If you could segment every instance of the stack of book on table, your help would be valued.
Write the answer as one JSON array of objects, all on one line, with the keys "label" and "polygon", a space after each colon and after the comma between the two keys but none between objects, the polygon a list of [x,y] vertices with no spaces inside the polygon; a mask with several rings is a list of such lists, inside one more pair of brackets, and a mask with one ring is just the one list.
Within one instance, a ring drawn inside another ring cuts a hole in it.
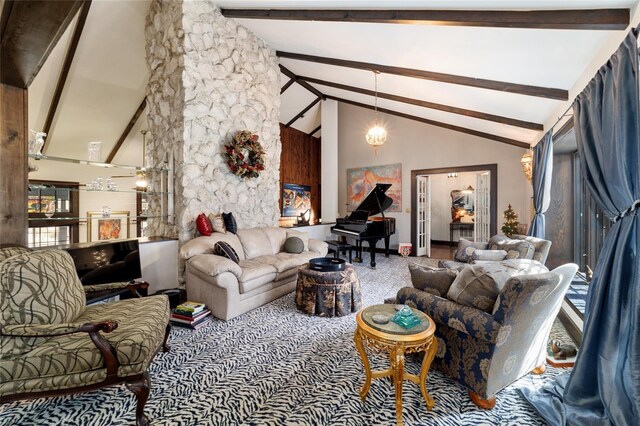
[{"label": "stack of book on table", "polygon": [[198,329],[209,323],[212,320],[211,311],[207,309],[205,305],[201,303],[187,301],[184,303],[177,306],[172,312],[170,321],[173,325],[183,327],[194,329]]}]

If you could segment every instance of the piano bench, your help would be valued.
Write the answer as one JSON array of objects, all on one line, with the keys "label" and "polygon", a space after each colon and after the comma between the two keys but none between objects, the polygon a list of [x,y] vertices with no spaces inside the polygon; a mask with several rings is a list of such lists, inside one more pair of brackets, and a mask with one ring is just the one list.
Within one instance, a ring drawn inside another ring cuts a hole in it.
[{"label": "piano bench", "polygon": [[334,253],[334,258],[339,258],[341,252],[344,253],[348,250],[349,259],[349,263],[352,263],[352,253],[354,246],[345,242],[341,242],[336,240],[328,240],[324,242],[326,242],[328,246],[328,249]]}]

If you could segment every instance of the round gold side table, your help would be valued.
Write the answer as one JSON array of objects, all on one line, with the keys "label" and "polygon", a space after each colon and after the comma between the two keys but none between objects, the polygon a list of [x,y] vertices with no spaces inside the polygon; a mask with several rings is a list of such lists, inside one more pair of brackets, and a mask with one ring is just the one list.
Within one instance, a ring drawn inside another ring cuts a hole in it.
[{"label": "round gold side table", "polygon": [[[390,321],[385,324],[378,324],[373,321],[372,317],[379,314],[388,316],[390,319],[396,312],[395,305],[388,304],[370,306],[358,312],[356,318],[357,325],[354,336],[355,344],[362,360],[366,375],[365,382],[360,392],[360,397],[364,401],[369,391],[372,379],[391,377],[395,390],[396,420],[397,425],[402,425],[402,388],[404,380],[408,380],[419,385],[428,410],[432,409],[435,403],[433,399],[426,390],[427,373],[436,353],[438,340],[434,339],[435,324],[427,315],[422,312],[412,308],[413,313],[417,315],[422,322],[408,330]],[[382,371],[371,371],[370,365],[364,345],[389,353],[390,361],[390,368]],[[423,350],[425,354],[419,376],[404,372],[405,354],[422,352]]]}]

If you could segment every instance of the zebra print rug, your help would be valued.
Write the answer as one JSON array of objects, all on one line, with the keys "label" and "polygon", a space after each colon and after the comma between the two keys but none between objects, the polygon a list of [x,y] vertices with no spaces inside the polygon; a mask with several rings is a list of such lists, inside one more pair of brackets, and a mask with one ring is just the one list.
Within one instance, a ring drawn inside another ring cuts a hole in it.
[{"label": "zebra print rug", "polygon": [[[394,390],[389,380],[374,380],[366,402],[359,400],[358,391],[363,382],[364,372],[352,340],[356,315],[338,318],[311,317],[297,312],[292,293],[269,304],[227,322],[217,321],[198,331],[175,329],[171,336],[171,352],[158,354],[151,368],[152,392],[145,409],[153,425],[335,425],[363,426],[395,424]],[[464,389],[437,371],[430,372],[427,387],[436,404],[432,411],[427,411],[417,385],[405,381],[403,417],[405,425],[545,425],[543,421],[516,391],[522,387],[536,387],[563,370],[549,367],[543,376],[526,376],[498,394],[496,407],[490,411],[480,410],[470,401]],[[135,397],[123,385],[97,391],[70,396],[11,403],[0,406],[0,425],[130,425],[134,423]],[[379,259],[377,270],[371,270],[364,264],[356,265],[362,284],[364,305],[380,303],[386,298],[395,296],[397,290],[410,282],[406,260],[398,256]],[[382,354],[372,354],[372,368],[387,368],[389,359]],[[407,369],[415,374],[419,373],[420,359],[407,357]]]}]

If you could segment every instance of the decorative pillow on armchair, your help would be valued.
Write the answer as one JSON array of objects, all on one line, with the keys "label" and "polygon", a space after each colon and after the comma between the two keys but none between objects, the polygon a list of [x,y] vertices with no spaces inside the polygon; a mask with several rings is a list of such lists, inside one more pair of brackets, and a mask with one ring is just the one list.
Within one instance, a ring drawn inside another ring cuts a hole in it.
[{"label": "decorative pillow on armchair", "polygon": [[468,266],[458,273],[457,277],[450,287],[446,296],[449,300],[490,313],[492,312],[497,297],[509,278],[509,273],[497,264],[485,264],[481,265],[472,265]]},{"label": "decorative pillow on armchair", "polygon": [[490,250],[503,250],[507,252],[506,259],[532,259],[535,249],[534,245],[530,242],[522,240],[511,239],[501,235],[497,235],[490,238],[488,245]]},{"label": "decorative pillow on armchair", "polygon": [[456,278],[458,274],[456,271],[444,268],[435,268],[414,263],[409,263],[408,267],[411,275],[412,287],[441,297],[445,297],[450,287]]},{"label": "decorative pillow on armchair", "polygon": [[482,250],[487,249],[487,243],[481,242],[474,242],[467,240],[463,238],[460,238],[456,252],[453,259],[459,262],[470,263],[473,259],[473,255],[475,251],[479,249]]},{"label": "decorative pillow on armchair", "polygon": [[473,261],[500,261],[504,260],[507,256],[507,252],[503,250],[476,250],[472,257]]}]

